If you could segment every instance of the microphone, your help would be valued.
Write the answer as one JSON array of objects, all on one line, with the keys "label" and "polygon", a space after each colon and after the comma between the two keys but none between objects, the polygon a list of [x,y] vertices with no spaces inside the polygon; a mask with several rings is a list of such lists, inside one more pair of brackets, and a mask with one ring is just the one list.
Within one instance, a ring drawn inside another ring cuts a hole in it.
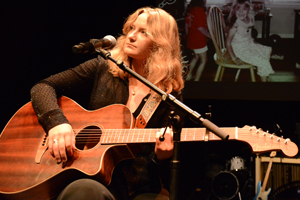
[{"label": "microphone", "polygon": [[90,41],[78,44],[79,45],[74,45],[72,48],[73,53],[77,54],[94,53],[96,52],[96,50],[101,48],[104,49],[108,49],[113,48],[116,44],[116,40],[113,36],[109,35],[108,35],[101,39],[90,39]]}]

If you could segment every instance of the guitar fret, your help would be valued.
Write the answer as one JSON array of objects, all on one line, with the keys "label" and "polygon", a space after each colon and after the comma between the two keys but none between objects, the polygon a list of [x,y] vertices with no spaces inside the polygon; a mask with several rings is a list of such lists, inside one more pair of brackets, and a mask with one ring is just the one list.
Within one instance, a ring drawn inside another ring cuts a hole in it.
[{"label": "guitar fret", "polygon": [[[153,136],[151,137],[151,139],[149,138],[149,142],[156,142],[156,134],[157,132],[160,132],[160,129],[153,129],[154,132],[153,132]],[[152,138],[152,141],[151,141]],[[151,134],[152,135],[152,134]]]},{"label": "guitar fret", "polygon": [[114,132],[115,131],[111,130],[112,132],[109,136],[110,138],[109,143],[112,143],[112,139]]},{"label": "guitar fret", "polygon": [[142,142],[144,141],[145,137],[145,132],[147,131],[144,131]]},{"label": "guitar fret", "polygon": [[139,139],[140,129],[138,129],[137,142],[140,142],[138,141]]},{"label": "guitar fret", "polygon": [[119,143],[119,141],[121,133],[122,130],[121,129],[118,135],[117,143]]},{"label": "guitar fret", "polygon": [[106,143],[109,143],[109,139],[111,138],[109,138],[111,134],[111,129],[108,129],[107,138],[106,139]]},{"label": "guitar fret", "polygon": [[123,136],[122,135],[122,140],[121,140],[123,144],[124,142],[124,138],[126,130],[127,129],[124,129]]},{"label": "guitar fret", "polygon": [[111,143],[116,143],[116,139],[117,131],[116,129],[113,129],[113,133],[111,139]]},{"label": "guitar fret", "polygon": [[109,131],[108,129],[106,136],[106,142],[104,143],[108,143],[109,135]]},{"label": "guitar fret", "polygon": [[194,141],[197,140],[198,136],[198,132],[197,134],[196,129],[192,128],[191,129],[189,134],[190,138],[190,141]]},{"label": "guitar fret", "polygon": [[126,143],[128,143],[129,133],[127,134]]},{"label": "guitar fret", "polygon": [[131,139],[131,142],[133,142],[133,138],[135,133],[134,133],[136,130],[137,129],[133,129],[133,133]]},{"label": "guitar fret", "polygon": [[114,143],[115,131],[113,128],[111,131],[109,143]]},{"label": "guitar fret", "polygon": [[148,142],[152,141],[151,140],[151,134],[152,136],[151,130],[148,138]]},{"label": "guitar fret", "polygon": [[193,139],[195,142],[195,129],[193,129]]},{"label": "guitar fret", "polygon": [[103,143],[103,141],[105,138],[105,133],[104,135],[102,131],[100,137],[100,143]]},{"label": "guitar fret", "polygon": [[190,132],[188,130],[190,129],[186,129],[184,139],[184,141],[188,141],[188,139]]}]

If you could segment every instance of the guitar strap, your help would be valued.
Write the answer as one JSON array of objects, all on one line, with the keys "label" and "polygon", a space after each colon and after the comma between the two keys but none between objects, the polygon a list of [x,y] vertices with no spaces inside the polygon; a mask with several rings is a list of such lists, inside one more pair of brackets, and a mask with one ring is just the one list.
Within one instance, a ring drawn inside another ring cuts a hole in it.
[{"label": "guitar strap", "polygon": [[161,101],[161,96],[154,92],[151,92],[151,94],[147,101],[143,107],[140,113],[137,117],[135,125],[135,128],[145,128],[148,122],[151,118],[153,114],[157,108]]}]

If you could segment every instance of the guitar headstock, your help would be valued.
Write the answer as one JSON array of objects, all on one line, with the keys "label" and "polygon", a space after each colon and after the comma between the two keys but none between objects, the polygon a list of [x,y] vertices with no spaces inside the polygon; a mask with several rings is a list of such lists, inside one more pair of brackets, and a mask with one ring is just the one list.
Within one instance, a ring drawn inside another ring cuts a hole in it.
[{"label": "guitar headstock", "polygon": [[298,152],[298,148],[296,144],[289,139],[290,138],[284,139],[283,137],[279,137],[274,134],[271,134],[255,127],[256,126],[244,126],[243,128],[239,128],[238,135],[238,139],[246,142],[250,144],[254,153],[261,153],[271,151],[275,151],[275,157],[276,155],[276,151],[282,151],[282,153],[289,157],[294,157]]}]

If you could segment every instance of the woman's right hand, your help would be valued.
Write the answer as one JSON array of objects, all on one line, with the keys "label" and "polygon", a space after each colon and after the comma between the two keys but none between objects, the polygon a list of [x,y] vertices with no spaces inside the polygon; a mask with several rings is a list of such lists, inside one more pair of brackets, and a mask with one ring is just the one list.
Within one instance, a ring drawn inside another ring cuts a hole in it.
[{"label": "woman's right hand", "polygon": [[72,156],[75,148],[75,139],[74,132],[70,124],[68,124],[64,123],[56,126],[50,129],[48,133],[48,146],[50,153],[57,161],[57,163],[64,162],[68,161],[67,160],[67,155]]},{"label": "woman's right hand", "polygon": [[244,64],[242,60],[240,58],[236,57],[233,59],[232,60],[235,64],[240,65]]}]

